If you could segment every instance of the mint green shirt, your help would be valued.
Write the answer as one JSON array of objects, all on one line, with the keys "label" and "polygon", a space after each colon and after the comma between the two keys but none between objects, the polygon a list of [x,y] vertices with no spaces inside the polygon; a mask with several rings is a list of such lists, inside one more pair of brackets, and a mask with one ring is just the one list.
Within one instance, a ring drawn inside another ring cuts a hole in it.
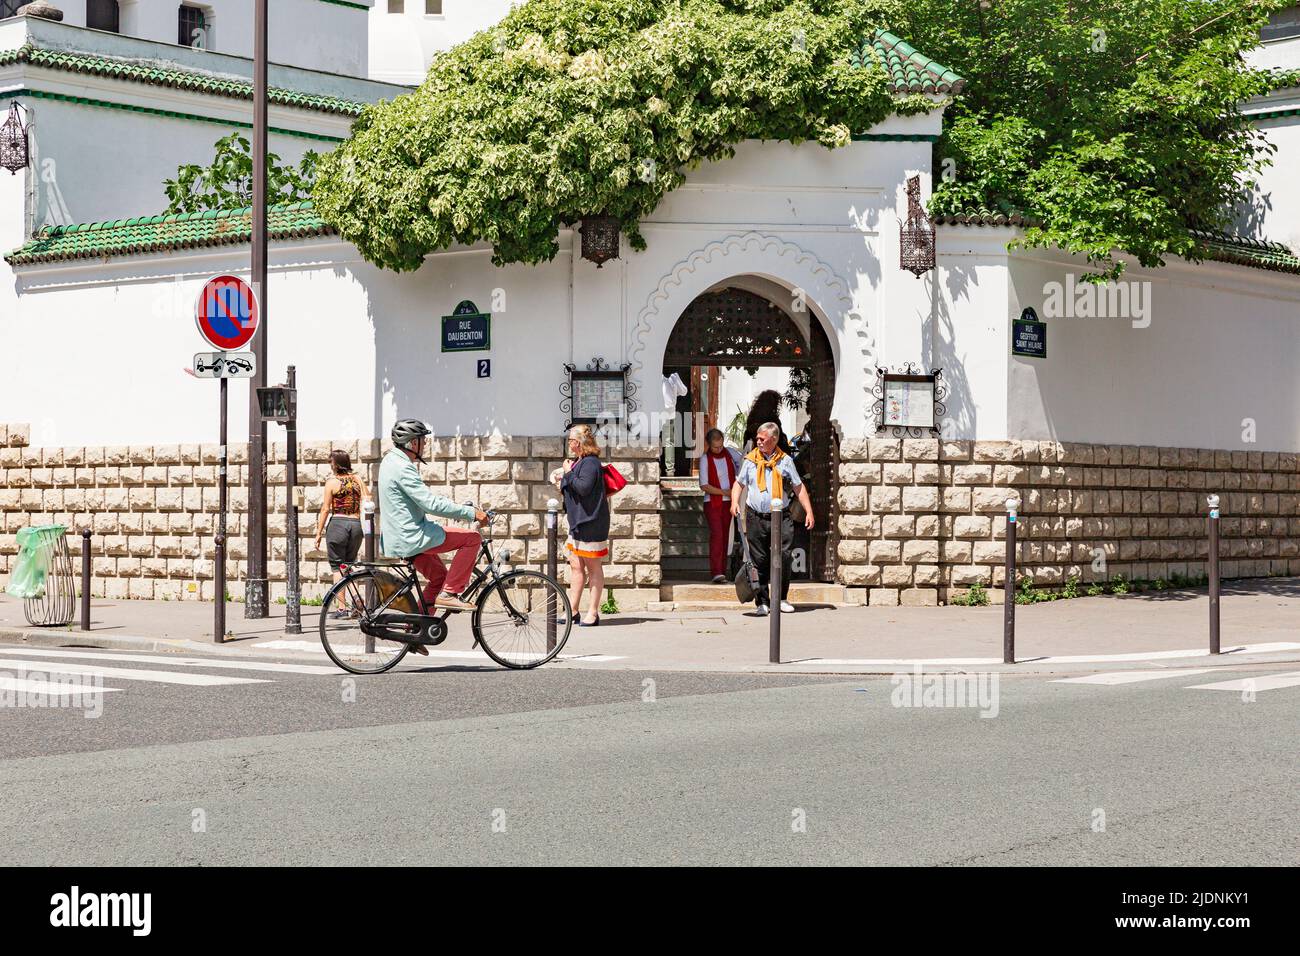
[{"label": "mint green shirt", "polygon": [[426,517],[431,514],[446,518],[473,521],[476,509],[458,504],[445,497],[432,494],[421,478],[417,464],[399,449],[393,449],[382,459],[379,480],[379,503],[384,554],[393,557],[411,557],[443,543],[446,537],[444,529]]}]

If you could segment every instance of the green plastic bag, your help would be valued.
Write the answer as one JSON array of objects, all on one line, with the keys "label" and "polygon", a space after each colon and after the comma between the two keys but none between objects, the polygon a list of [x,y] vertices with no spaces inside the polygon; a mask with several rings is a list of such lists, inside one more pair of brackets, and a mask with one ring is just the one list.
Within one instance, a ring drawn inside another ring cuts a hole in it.
[{"label": "green plastic bag", "polygon": [[32,599],[44,596],[46,579],[53,550],[66,531],[66,526],[52,525],[24,528],[17,532],[17,542],[20,549],[5,592],[11,596],[22,599]]}]

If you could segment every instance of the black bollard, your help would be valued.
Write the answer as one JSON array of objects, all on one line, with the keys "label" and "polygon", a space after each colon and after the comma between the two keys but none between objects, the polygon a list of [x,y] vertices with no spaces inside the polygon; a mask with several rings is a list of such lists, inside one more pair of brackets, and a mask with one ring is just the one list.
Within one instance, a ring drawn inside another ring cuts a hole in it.
[{"label": "black bollard", "polygon": [[[548,501],[546,520],[547,548],[547,575],[553,580],[557,580],[558,564],[558,513],[559,501],[553,498]],[[547,607],[547,652],[554,650],[557,633],[557,598],[554,590],[548,590]]]},{"label": "black bollard", "polygon": [[1020,501],[1016,498],[1009,498],[1006,502],[1007,511],[1004,595],[1004,623],[1003,664],[1015,664],[1015,609],[1016,587],[1016,554],[1017,514]]},{"label": "black bollard", "polygon": [[781,554],[782,539],[781,528],[783,517],[783,502],[774,498],[772,502],[771,520],[770,567],[768,591],[769,607],[769,663],[781,663],[781,596],[783,580]]},{"label": "black bollard", "polygon": [[88,527],[82,530],[81,602],[81,630],[86,631],[91,629],[90,595],[91,579],[91,565],[90,544],[92,532]]},{"label": "black bollard", "polygon": [[1208,559],[1210,631],[1210,655],[1220,655],[1220,580],[1219,557],[1219,535],[1220,499],[1218,495],[1208,495],[1207,502],[1209,507],[1208,526]]}]

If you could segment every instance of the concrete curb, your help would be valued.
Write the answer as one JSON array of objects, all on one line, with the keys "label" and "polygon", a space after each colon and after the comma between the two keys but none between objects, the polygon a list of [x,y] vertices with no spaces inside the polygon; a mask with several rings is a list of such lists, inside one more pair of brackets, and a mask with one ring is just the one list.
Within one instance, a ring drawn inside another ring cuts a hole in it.
[{"label": "concrete curb", "polygon": [[[150,638],[131,635],[104,635],[78,629],[56,628],[43,628],[21,629],[0,627],[0,642],[12,642],[44,647],[78,647],[157,652],[183,652],[187,654],[207,653],[216,656],[225,656],[231,652],[225,647],[179,639]],[[239,642],[232,642],[227,646],[232,650],[238,648]],[[256,646],[248,645],[243,650],[252,651]]]},{"label": "concrete curb", "polygon": [[[74,647],[218,657],[262,657],[321,662],[323,655],[285,649],[263,650],[255,643],[239,641],[218,645],[181,639],[160,639],[129,635],[104,635],[66,628],[26,629],[0,627],[0,641],[47,647]],[[1031,660],[1012,665],[997,663],[961,664],[923,663],[924,673],[995,673],[1010,676],[1045,676],[1147,668],[1174,670],[1195,667],[1232,667],[1300,663],[1300,654],[1291,650],[1265,653],[1245,654],[1226,653],[1220,656],[1158,657],[1112,661],[1044,663]],[[655,672],[696,672],[858,677],[881,676],[912,673],[915,663],[903,660],[866,666],[828,666],[812,660],[779,664],[670,663],[665,664],[629,658],[621,662],[586,662],[580,659],[559,660],[545,666],[555,668]],[[407,658],[422,667],[437,666],[437,661]]]}]

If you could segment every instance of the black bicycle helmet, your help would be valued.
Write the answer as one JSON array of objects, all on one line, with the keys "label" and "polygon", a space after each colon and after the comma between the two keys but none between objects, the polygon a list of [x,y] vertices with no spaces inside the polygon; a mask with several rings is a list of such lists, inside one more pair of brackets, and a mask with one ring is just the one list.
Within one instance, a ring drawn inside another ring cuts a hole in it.
[{"label": "black bicycle helmet", "polygon": [[[404,419],[397,422],[393,427],[390,434],[393,442],[396,447],[404,449],[414,440],[430,435],[431,431],[425,423],[417,419]],[[419,456],[421,463],[428,463],[423,456]]]}]

